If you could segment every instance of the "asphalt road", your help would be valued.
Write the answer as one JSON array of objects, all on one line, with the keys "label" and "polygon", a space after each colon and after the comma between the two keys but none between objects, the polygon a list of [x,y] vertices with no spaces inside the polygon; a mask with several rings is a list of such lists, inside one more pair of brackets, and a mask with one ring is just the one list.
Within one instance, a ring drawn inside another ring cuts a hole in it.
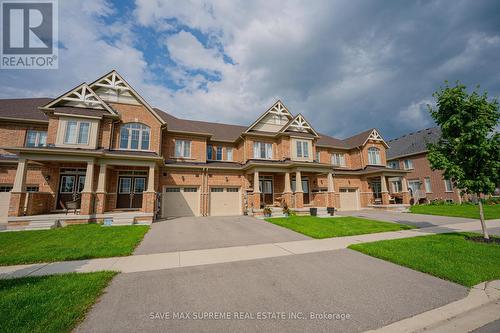
[{"label": "asphalt road", "polygon": [[[284,257],[138,273],[120,274],[112,281],[105,294],[95,305],[83,323],[77,328],[77,332],[156,332],[163,331],[186,332],[221,332],[225,331],[260,332],[297,332],[301,331],[357,332],[377,328],[465,297],[468,292],[466,288],[443,280],[346,249],[342,250]],[[233,320],[197,319],[193,316],[202,316],[209,315],[232,316]],[[273,319],[263,319],[272,315],[268,311],[274,314]],[[240,319],[234,319],[236,311]],[[291,315],[301,319],[290,319]],[[282,315],[287,319],[280,319]]]}]

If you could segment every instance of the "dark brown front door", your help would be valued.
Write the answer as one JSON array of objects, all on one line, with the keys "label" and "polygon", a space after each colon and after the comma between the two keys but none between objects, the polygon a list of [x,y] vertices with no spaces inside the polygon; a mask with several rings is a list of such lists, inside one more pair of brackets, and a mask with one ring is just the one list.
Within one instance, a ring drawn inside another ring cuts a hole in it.
[{"label": "dark brown front door", "polygon": [[132,208],[141,208],[142,206],[143,192],[145,191],[146,183],[146,178],[144,177],[122,176],[124,177],[119,177],[118,185],[117,202],[117,208],[127,209]]},{"label": "dark brown front door", "polygon": [[261,204],[264,205],[273,205],[273,183],[272,179],[269,179],[263,178],[258,182],[261,184],[259,184],[261,192]]},{"label": "dark brown front door", "polygon": [[307,179],[304,179],[300,182],[302,182],[302,188],[304,193],[303,194],[303,204],[306,205],[310,203],[310,198],[309,183]]},{"label": "dark brown front door", "polygon": [[57,204],[57,209],[66,209],[66,202],[82,199],[80,194],[84,187],[85,181],[85,175],[69,174],[65,174],[60,176],[59,188]]}]

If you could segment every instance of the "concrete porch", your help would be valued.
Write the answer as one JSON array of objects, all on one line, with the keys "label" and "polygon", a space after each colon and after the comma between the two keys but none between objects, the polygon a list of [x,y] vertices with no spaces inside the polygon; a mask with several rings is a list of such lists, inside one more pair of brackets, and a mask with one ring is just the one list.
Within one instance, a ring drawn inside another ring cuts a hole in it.
[{"label": "concrete porch", "polygon": [[153,213],[142,212],[138,211],[134,211],[130,212],[110,212],[99,214],[82,215],[73,213],[67,214],[63,213],[13,217],[8,217],[6,229],[8,231],[23,230],[39,230],[50,229],[78,224],[97,223],[111,222],[111,226],[130,225],[136,224],[147,225],[151,224],[153,220]]}]

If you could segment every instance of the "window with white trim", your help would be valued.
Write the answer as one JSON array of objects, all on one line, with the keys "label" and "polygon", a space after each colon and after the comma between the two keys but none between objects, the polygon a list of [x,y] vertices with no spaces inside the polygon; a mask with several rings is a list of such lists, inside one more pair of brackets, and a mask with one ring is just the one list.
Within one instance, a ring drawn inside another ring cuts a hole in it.
[{"label": "window with white trim", "polygon": [[425,177],[427,178],[424,178],[424,184],[426,193],[431,193],[432,191],[431,185],[431,181],[429,177]]},{"label": "window with white trim", "polygon": [[413,162],[413,161],[409,159],[405,159],[404,162],[404,169],[407,170],[414,169]]},{"label": "window with white trim", "polygon": [[332,156],[332,165],[339,166],[344,166],[346,165],[345,160],[345,154],[343,153],[333,153]]},{"label": "window with white trim", "polygon": [[379,165],[381,164],[380,151],[378,148],[374,147],[370,147],[368,150],[368,164],[373,165]]},{"label": "window with white trim", "polygon": [[213,148],[212,144],[208,144],[207,147],[207,160],[212,160],[213,158]]},{"label": "window with white trim", "polygon": [[39,192],[39,186],[35,185],[27,185],[26,188],[26,192]]},{"label": "window with white trim", "polygon": [[451,180],[447,179],[444,179],[445,189],[446,192],[452,192],[453,190],[453,186]]},{"label": "window with white trim", "polygon": [[298,158],[308,158],[309,156],[309,141],[300,140],[296,140],[296,153]]},{"label": "window with white trim", "polygon": [[316,162],[320,163],[321,162],[320,159],[320,151],[316,150]]},{"label": "window with white trim", "polygon": [[28,130],[26,136],[26,147],[42,147],[46,146],[47,135],[47,131]]},{"label": "window with white trim", "polygon": [[175,157],[186,158],[190,158],[191,156],[191,141],[187,140],[176,140],[175,143]]},{"label": "window with white trim", "polygon": [[227,149],[226,147],[226,157],[227,161],[233,161],[233,149],[232,147],[228,147]]},{"label": "window with white trim", "polygon": [[129,123],[122,126],[120,132],[120,149],[135,150],[149,150],[150,134],[150,128],[144,124],[138,123]]},{"label": "window with white trim", "polygon": [[389,161],[388,163],[388,167],[392,169],[399,169],[399,161]]},{"label": "window with white trim", "polygon": [[216,149],[216,160],[220,161],[221,160],[223,159],[223,147],[221,146],[217,146]]},{"label": "window with white trim", "polygon": [[256,142],[254,142],[254,158],[259,159],[271,159],[273,158],[273,154],[272,143]]},{"label": "window with white trim", "polygon": [[13,189],[13,185],[0,185],[0,192],[9,192]]},{"label": "window with white trim", "polygon": [[91,122],[85,121],[69,120],[66,122],[66,126],[64,138],[64,144],[78,144],[87,145],[89,141],[90,123]]}]

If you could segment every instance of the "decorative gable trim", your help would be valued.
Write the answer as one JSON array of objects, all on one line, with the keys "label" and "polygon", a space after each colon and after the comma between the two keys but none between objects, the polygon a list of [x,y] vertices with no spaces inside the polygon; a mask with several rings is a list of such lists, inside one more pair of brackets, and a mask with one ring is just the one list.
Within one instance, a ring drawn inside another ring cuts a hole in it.
[{"label": "decorative gable trim", "polygon": [[117,94],[123,91],[127,91],[134,97],[154,115],[159,121],[162,125],[166,124],[165,122],[158,114],[146,101],[136,90],[131,87],[128,83],[117,71],[113,69],[112,71],[99,78],[90,84],[90,87],[95,88],[99,87],[111,89],[116,90]]},{"label": "decorative gable trim", "polygon": [[58,97],[41,108],[44,109],[49,109],[53,108],[57,106],[67,106],[84,108],[100,110],[104,110],[108,111],[111,115],[117,115],[115,111],[106,104],[86,83],[82,83],[82,84]]},{"label": "decorative gable trim", "polygon": [[303,132],[301,133],[308,132],[314,135],[314,136],[319,137],[319,135],[304,117],[303,115],[299,113],[299,114],[292,119],[288,124],[284,126],[280,132],[281,133],[285,132],[285,131],[289,130],[293,132]]},{"label": "decorative gable trim", "polygon": [[376,129],[373,129],[366,139],[363,144],[363,146],[370,140],[377,142],[383,143],[386,147],[387,148],[389,148],[388,144],[385,141]]},{"label": "decorative gable trim", "polygon": [[286,118],[290,120],[294,117],[292,115],[286,107],[281,101],[282,100],[278,100],[266,111],[251,125],[246,129],[244,133],[247,133],[253,129],[256,125],[260,123],[262,119],[269,114],[273,114],[275,115],[288,117]]}]

